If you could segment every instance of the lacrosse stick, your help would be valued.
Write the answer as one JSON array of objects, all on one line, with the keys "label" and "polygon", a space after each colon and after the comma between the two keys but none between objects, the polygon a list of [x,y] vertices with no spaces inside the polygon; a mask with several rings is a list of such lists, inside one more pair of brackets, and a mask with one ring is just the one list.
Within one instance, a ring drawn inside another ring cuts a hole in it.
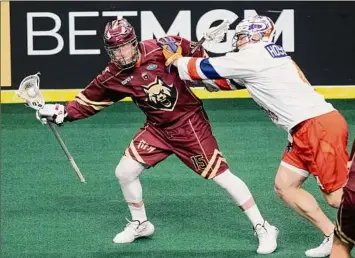
[{"label": "lacrosse stick", "polygon": [[[36,74],[31,75],[24,78],[21,82],[18,91],[16,92],[19,97],[26,101],[26,106],[30,107],[38,111],[45,106],[45,101],[39,90],[40,77],[39,79],[40,72]],[[47,123],[54,134],[70,163],[74,169],[77,175],[81,182],[85,183],[86,181],[68,150],[66,146],[58,132],[55,124],[47,120]]]},{"label": "lacrosse stick", "polygon": [[229,28],[230,23],[229,22],[228,20],[224,19],[222,22],[222,23],[215,27],[210,28],[207,32],[204,33],[202,38],[200,39],[192,50],[191,52],[192,56],[196,51],[205,41],[213,43],[218,43],[222,41]]}]

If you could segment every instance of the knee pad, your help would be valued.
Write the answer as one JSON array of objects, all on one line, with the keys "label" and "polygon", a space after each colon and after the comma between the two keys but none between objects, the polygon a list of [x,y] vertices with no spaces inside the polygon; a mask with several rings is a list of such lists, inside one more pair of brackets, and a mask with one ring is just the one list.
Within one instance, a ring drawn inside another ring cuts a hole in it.
[{"label": "knee pad", "polygon": [[144,166],[138,162],[126,156],[123,156],[120,161],[115,170],[115,174],[117,179],[121,185],[123,184],[127,184],[135,180],[141,173],[144,169]]}]

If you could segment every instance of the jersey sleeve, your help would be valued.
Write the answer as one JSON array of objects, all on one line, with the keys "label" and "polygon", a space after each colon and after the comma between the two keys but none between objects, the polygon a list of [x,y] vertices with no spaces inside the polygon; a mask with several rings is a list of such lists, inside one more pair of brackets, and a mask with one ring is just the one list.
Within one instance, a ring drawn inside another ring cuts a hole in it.
[{"label": "jersey sleeve", "polygon": [[177,60],[177,66],[179,73],[180,78],[184,80],[195,80],[218,79],[224,79],[222,78],[231,79],[235,78],[237,79],[241,79],[246,77],[253,73],[255,70],[245,58],[237,53],[230,53],[226,55],[219,57],[206,58],[184,57]]},{"label": "jersey sleeve", "polygon": [[[198,42],[190,41],[180,37],[182,50],[182,55],[186,57],[207,58],[208,58],[208,54],[202,45],[198,47],[194,53],[192,53],[193,49],[197,46]],[[239,86],[231,81],[227,79],[221,78],[213,80],[209,80],[209,79],[204,82],[204,84],[208,89],[208,85],[217,90],[230,90],[239,89]],[[175,38],[176,41],[180,38]]]},{"label": "jersey sleeve", "polygon": [[126,94],[116,91],[112,90],[108,88],[108,84],[109,84],[114,75],[106,71],[110,69],[106,68],[104,72],[98,75],[95,79],[91,81],[87,87],[83,90],[71,101],[66,104],[66,110],[68,114],[66,120],[71,121],[77,120],[89,117],[97,113],[103,109],[124,98]]}]

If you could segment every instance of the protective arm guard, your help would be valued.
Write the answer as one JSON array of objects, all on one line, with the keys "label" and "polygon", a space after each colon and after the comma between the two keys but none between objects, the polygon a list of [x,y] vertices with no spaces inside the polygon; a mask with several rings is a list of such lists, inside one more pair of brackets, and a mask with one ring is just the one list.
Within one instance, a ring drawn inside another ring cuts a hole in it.
[{"label": "protective arm guard", "polygon": [[210,92],[216,92],[221,90],[226,91],[242,89],[245,89],[245,87],[240,85],[236,83],[232,80],[226,79],[216,79],[212,80],[204,80],[202,81],[205,86],[206,89]]}]

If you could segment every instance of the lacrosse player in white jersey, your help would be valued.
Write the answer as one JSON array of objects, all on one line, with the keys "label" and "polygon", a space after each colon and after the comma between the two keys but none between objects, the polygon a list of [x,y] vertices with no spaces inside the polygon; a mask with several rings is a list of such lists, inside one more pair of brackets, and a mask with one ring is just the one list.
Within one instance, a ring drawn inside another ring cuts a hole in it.
[{"label": "lacrosse player in white jersey", "polygon": [[226,78],[231,80],[221,86],[212,82],[206,87],[208,91],[231,90],[237,89],[241,86],[246,88],[254,100],[276,125],[288,132],[288,144],[281,161],[275,180],[275,191],[283,201],[316,226],[325,236],[324,241],[317,247],[306,251],[307,257],[324,257],[329,255],[332,248],[334,225],[321,209],[313,196],[301,187],[310,174],[314,176],[328,204],[333,207],[338,208],[341,202],[342,188],[345,184],[347,179],[347,165],[348,155],[347,151],[348,129],[347,124],[342,115],[318,93],[314,90],[294,61],[289,57],[282,47],[273,43],[275,27],[270,18],[257,15],[243,20],[237,25],[233,45],[238,52],[227,53],[224,57],[204,58],[182,57],[178,52],[174,53],[165,50],[166,65],[174,64],[178,69],[181,80],[201,80]]}]

